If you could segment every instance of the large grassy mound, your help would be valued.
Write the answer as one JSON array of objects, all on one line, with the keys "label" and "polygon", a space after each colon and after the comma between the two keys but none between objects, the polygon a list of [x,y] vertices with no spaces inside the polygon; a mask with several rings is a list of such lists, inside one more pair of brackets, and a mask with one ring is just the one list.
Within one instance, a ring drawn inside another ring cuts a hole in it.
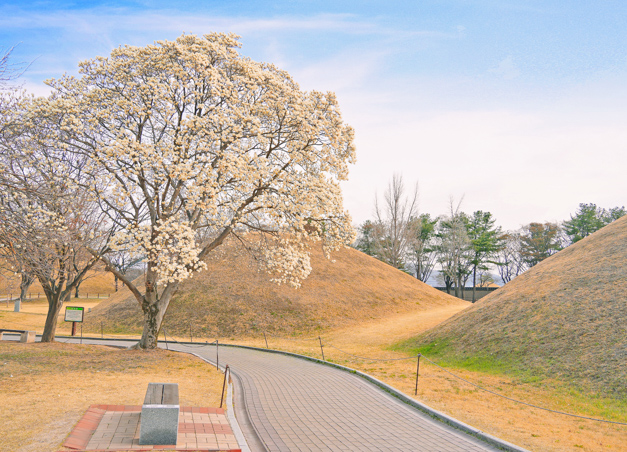
[{"label": "large grassy mound", "polygon": [[[263,331],[275,334],[308,334],[401,313],[469,303],[447,295],[384,263],[353,249],[346,248],[332,254],[332,260],[326,259],[320,249],[314,249],[312,255],[312,272],[299,289],[273,284],[265,272],[259,271],[248,254],[240,252],[225,244],[224,251],[207,262],[208,268],[183,283],[170,305],[164,323],[168,334],[188,336],[191,328],[194,335],[209,337],[242,336],[258,335]],[[141,332],[142,316],[138,303],[126,289],[99,305],[87,318],[85,327],[99,332],[101,321],[108,332]]]},{"label": "large grassy mound", "polygon": [[592,235],[547,259],[467,309],[420,336],[403,343],[400,348],[421,351],[428,357],[440,357],[443,362],[472,369],[512,373],[533,378],[551,377],[575,387],[622,399],[627,399],[627,260],[627,217],[623,217]]}]

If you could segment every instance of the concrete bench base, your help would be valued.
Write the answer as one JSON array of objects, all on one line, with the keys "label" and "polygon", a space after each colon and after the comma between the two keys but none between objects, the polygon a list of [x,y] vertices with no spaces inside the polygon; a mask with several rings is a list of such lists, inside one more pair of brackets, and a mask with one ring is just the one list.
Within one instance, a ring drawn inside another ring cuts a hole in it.
[{"label": "concrete bench base", "polygon": [[3,330],[0,334],[0,340],[4,340],[9,338],[9,335],[20,334],[20,342],[26,343],[35,342],[36,336],[36,331],[14,331],[8,332]]},{"label": "concrete bench base", "polygon": [[25,331],[21,333],[20,338],[20,342],[28,343],[33,342],[35,342],[36,336],[36,332],[34,331]]},{"label": "concrete bench base", "polygon": [[139,445],[176,445],[178,432],[179,414],[180,407],[177,405],[143,405],[141,415]]},{"label": "concrete bench base", "polygon": [[140,424],[140,432],[139,445],[176,445],[177,441],[180,406],[179,408],[178,384],[160,383],[149,383],[142,409]]}]

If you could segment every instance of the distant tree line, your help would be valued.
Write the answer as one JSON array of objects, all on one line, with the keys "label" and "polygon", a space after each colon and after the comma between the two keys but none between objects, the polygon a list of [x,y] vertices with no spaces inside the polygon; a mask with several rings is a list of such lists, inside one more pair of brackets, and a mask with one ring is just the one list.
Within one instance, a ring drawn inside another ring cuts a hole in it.
[{"label": "distant tree line", "polygon": [[375,217],[360,224],[354,248],[413,275],[424,283],[428,280],[437,266],[440,270],[439,277],[447,292],[461,298],[469,281],[472,288],[472,302],[476,300],[476,288],[494,282],[489,271],[495,268],[505,284],[533,266],[564,248],[582,239],[627,213],[624,206],[604,209],[592,204],[580,204],[576,213],[563,223],[533,222],[512,231],[502,231],[491,212],[478,210],[470,214],[461,211],[461,202],[450,201],[449,209],[446,214],[434,217],[427,213],[418,213],[417,205],[418,193],[417,187],[408,192],[400,175],[394,175],[384,193],[382,203],[375,197]]}]

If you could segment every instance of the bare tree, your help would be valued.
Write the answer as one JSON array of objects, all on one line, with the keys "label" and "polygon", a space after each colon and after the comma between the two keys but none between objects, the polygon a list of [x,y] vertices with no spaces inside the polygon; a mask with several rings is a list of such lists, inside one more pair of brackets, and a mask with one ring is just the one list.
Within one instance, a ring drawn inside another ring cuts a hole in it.
[{"label": "bare tree", "polygon": [[504,283],[508,283],[517,276],[524,272],[527,268],[526,264],[522,257],[522,244],[519,231],[509,231],[502,237],[503,241],[503,246],[498,252],[495,259],[499,274]]},{"label": "bare tree", "polygon": [[379,255],[382,260],[395,267],[400,269],[404,268],[409,245],[412,240],[411,219],[417,216],[418,202],[418,184],[414,186],[413,190],[407,194],[405,188],[402,176],[398,174],[394,174],[384,194],[382,204],[375,196],[375,210],[376,222],[382,229],[379,242],[377,246]]},{"label": "bare tree", "polygon": [[113,267],[118,272],[114,272],[115,288],[116,293],[119,288],[119,284],[120,280],[117,274],[120,274],[125,277],[127,276],[127,272],[133,267],[144,260],[144,256],[140,256],[132,253],[127,250],[120,250],[109,255],[108,260]]},{"label": "bare tree", "polygon": [[471,243],[466,231],[465,220],[465,214],[460,210],[462,199],[456,206],[452,197],[449,203],[449,215],[440,220],[437,234],[438,242],[438,259],[448,292],[450,289],[450,285],[454,285],[456,297],[463,298],[463,292],[465,283],[468,279],[471,273],[471,262],[472,258],[471,249]]},{"label": "bare tree", "polygon": [[426,282],[429,278],[435,266],[437,254],[436,251],[435,235],[438,218],[432,219],[429,214],[422,214],[410,220],[411,238],[409,245],[408,262],[413,268],[417,279]]}]

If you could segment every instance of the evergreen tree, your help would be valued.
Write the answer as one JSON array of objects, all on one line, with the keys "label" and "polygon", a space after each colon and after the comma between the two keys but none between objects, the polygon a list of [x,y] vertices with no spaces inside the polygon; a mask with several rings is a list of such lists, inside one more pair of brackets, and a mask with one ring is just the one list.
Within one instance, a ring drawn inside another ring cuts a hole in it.
[{"label": "evergreen tree", "polygon": [[608,224],[623,216],[627,213],[624,207],[615,207],[608,210],[598,207],[592,203],[588,204],[584,203],[580,203],[577,211],[573,217],[571,214],[571,219],[563,222],[564,231],[572,243],[576,242],[595,232]]},{"label": "evergreen tree", "polygon": [[470,217],[466,217],[465,222],[467,234],[470,241],[471,248],[470,253],[471,254],[470,263],[472,267],[473,289],[472,302],[476,302],[476,292],[477,272],[487,271],[488,267],[487,264],[494,263],[494,258],[496,254],[503,246],[503,240],[500,226],[495,226],[496,221],[490,212],[476,211]]}]

